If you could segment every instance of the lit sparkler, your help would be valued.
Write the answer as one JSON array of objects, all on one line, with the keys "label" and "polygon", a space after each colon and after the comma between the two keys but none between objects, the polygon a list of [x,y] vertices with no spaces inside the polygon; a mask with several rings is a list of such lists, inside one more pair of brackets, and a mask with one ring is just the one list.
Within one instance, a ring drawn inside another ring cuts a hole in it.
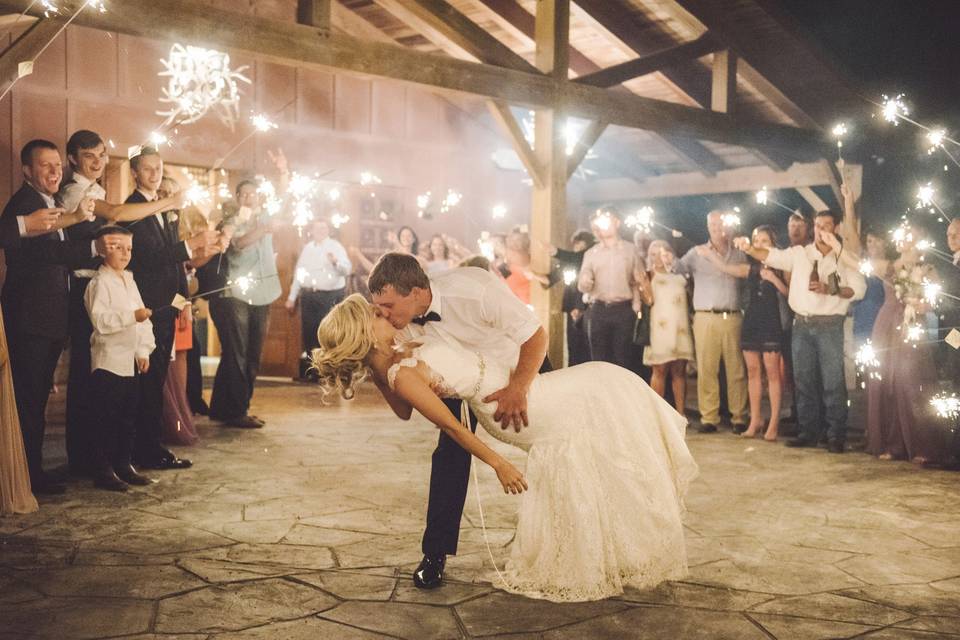
[{"label": "lit sparkler", "polygon": [[332,214],[330,220],[331,225],[335,228],[338,229],[345,224],[350,221],[350,216],[337,211]]},{"label": "lit sparkler", "polygon": [[446,213],[459,205],[463,198],[462,194],[452,189],[449,188],[441,204],[440,213]]},{"label": "lit sparkler", "polygon": [[268,116],[264,114],[256,114],[251,117],[251,122],[256,132],[266,132],[279,127],[279,125],[270,120]]},{"label": "lit sparkler", "polygon": [[341,192],[339,188],[334,187],[329,190],[327,194],[328,199],[332,202],[337,202],[341,197]]},{"label": "lit sparkler", "polygon": [[574,283],[577,279],[577,273],[575,269],[563,269],[563,278],[564,284],[568,286]]},{"label": "lit sparkler", "polygon": [[486,231],[482,231],[478,240],[478,247],[482,255],[490,261],[494,261],[496,257],[494,243],[490,236],[490,233]]},{"label": "lit sparkler", "polygon": [[756,203],[763,206],[767,205],[769,200],[769,192],[766,186],[763,186],[760,190],[756,192],[755,197]]},{"label": "lit sparkler", "polygon": [[309,276],[309,272],[303,267],[299,267],[296,271],[296,279],[301,285],[305,284]]},{"label": "lit sparkler", "polygon": [[212,204],[212,196],[209,190],[198,183],[194,182],[191,186],[186,189],[184,193],[184,206],[197,206],[204,207]]},{"label": "lit sparkler", "polygon": [[917,343],[922,339],[924,332],[924,327],[917,322],[906,327],[904,334],[904,342],[911,343]]},{"label": "lit sparkler", "polygon": [[942,292],[942,286],[938,283],[928,281],[924,281],[924,298],[930,305],[935,306],[937,305],[939,298]]},{"label": "lit sparkler", "polygon": [[901,118],[905,119],[909,114],[909,109],[903,101],[903,94],[899,94],[892,98],[885,95],[883,96],[884,100],[881,111],[883,119],[897,127]]},{"label": "lit sparkler", "polygon": [[637,212],[626,217],[624,222],[626,226],[640,230],[649,234],[653,227],[656,223],[654,219],[654,211],[651,206],[647,205],[637,210]]},{"label": "lit sparkler", "polygon": [[846,123],[841,122],[834,126],[832,130],[832,133],[837,142],[838,154],[838,159],[842,161],[842,154],[843,140],[849,131]]},{"label": "lit sparkler", "polygon": [[379,177],[369,171],[365,171],[360,173],[360,183],[362,186],[377,185],[382,183],[382,181]]},{"label": "lit sparkler", "polygon": [[249,273],[245,276],[241,276],[229,282],[230,286],[235,286],[245,297],[253,285],[255,281],[252,273]]},{"label": "lit sparkler", "polygon": [[877,380],[881,380],[882,376],[879,372],[880,362],[876,352],[869,338],[866,342],[857,349],[854,360],[859,374],[864,381],[861,382],[861,388],[865,387],[865,379],[868,378]]},{"label": "lit sparkler", "polygon": [[158,131],[154,131],[149,134],[148,138],[151,145],[155,147],[159,147],[165,144],[169,144],[169,137],[165,134]]},{"label": "lit sparkler", "polygon": [[166,117],[164,127],[176,122],[183,124],[196,122],[212,109],[218,109],[221,120],[232,129],[239,116],[240,82],[250,84],[250,79],[243,75],[244,67],[232,70],[229,54],[211,49],[177,44],[172,45],[167,59],[160,59],[164,69],[158,75],[168,78],[167,86],[163,88],[160,102],[170,106],[164,111],[158,111],[157,115]]},{"label": "lit sparkler", "polygon": [[933,154],[938,149],[943,147],[944,140],[946,139],[947,135],[946,131],[942,129],[936,129],[929,131],[926,135],[926,137],[931,146],[928,150],[928,154]]},{"label": "lit sparkler", "polygon": [[935,190],[929,182],[925,185],[920,186],[917,193],[917,207],[931,207],[934,203],[934,198]]},{"label": "lit sparkler", "polygon": [[610,229],[612,224],[612,219],[609,213],[602,210],[598,210],[593,220],[593,223],[599,230],[606,231]]},{"label": "lit sparkler", "polygon": [[740,216],[734,213],[724,213],[721,217],[722,224],[725,228],[732,229],[739,228],[741,224]]},{"label": "lit sparkler", "polygon": [[955,420],[960,416],[960,399],[954,394],[949,395],[943,394],[939,394],[930,399],[930,404],[935,410],[938,417]]},{"label": "lit sparkler", "polygon": [[868,277],[873,275],[875,270],[873,264],[870,260],[863,260],[860,262],[859,269],[860,273]]},{"label": "lit sparkler", "polygon": [[493,206],[491,212],[493,219],[500,219],[504,218],[508,210],[504,204],[497,204]]}]

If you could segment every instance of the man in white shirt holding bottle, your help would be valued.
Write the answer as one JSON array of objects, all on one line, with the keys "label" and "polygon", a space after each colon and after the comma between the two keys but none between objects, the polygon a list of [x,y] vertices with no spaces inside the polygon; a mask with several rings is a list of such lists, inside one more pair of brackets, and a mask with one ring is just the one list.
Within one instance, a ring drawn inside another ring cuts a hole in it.
[{"label": "man in white shirt holding bottle", "polygon": [[824,409],[824,420],[827,424],[828,448],[831,453],[843,453],[845,448],[848,410],[843,358],[843,322],[850,304],[864,296],[866,286],[864,277],[855,267],[856,262],[841,256],[844,250],[835,234],[836,218],[831,211],[818,212],[814,221],[814,241],[806,246],[795,245],[787,249],[764,249],[752,247],[748,238],[737,238],[734,244],[737,248],[773,268],[791,272],[788,301],[795,315],[793,323],[792,350],[800,435],[786,443],[791,447],[817,447],[820,437],[820,407]]},{"label": "man in white shirt holding bottle", "polygon": [[317,332],[319,324],[335,305],[345,299],[346,277],[352,272],[352,265],[342,244],[331,237],[328,223],[321,218],[313,222],[311,232],[312,240],[304,246],[297,262],[289,294],[285,306],[291,314],[295,312],[298,296],[301,303],[301,326],[303,351],[300,362],[300,377],[305,379],[310,363],[310,353],[318,347]]}]

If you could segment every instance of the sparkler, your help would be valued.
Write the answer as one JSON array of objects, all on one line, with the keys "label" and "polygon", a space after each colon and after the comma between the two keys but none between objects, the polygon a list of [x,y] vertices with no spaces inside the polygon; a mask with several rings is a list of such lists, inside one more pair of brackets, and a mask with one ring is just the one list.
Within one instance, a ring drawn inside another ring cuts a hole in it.
[{"label": "sparkler", "polygon": [[347,223],[350,219],[350,216],[339,212],[334,212],[331,216],[330,220],[332,227],[339,229],[342,225]]},{"label": "sparkler", "polygon": [[724,227],[730,229],[740,228],[741,221],[740,216],[734,213],[724,213],[721,217],[721,221]]},{"label": "sparkler", "polygon": [[949,395],[943,394],[939,394],[930,399],[930,404],[934,409],[938,417],[955,420],[960,416],[960,399],[954,394]]},{"label": "sparkler", "polygon": [[865,388],[866,384],[865,379],[868,378],[877,380],[881,380],[882,376],[879,372],[880,362],[871,341],[868,339],[865,343],[858,348],[854,359],[858,372],[863,380],[861,383],[861,388]]},{"label": "sparkler", "polygon": [[924,281],[924,299],[932,306],[936,306],[942,291],[942,286],[938,283],[928,281]]},{"label": "sparkler", "polygon": [[794,210],[781,203],[770,195],[769,189],[764,185],[755,195],[755,199],[756,203],[762,206],[765,206],[771,203],[793,214]]},{"label": "sparkler", "polygon": [[296,272],[296,279],[301,285],[304,284],[309,276],[309,272],[305,268],[299,267]]},{"label": "sparkler", "polygon": [[922,339],[924,332],[924,327],[917,322],[906,327],[904,334],[904,343],[918,343]]},{"label": "sparkler", "polygon": [[627,216],[624,222],[627,226],[644,232],[645,233],[650,233],[654,224],[658,224],[654,219],[654,211],[652,207],[648,206],[643,206],[634,214]]},{"label": "sparkler", "polygon": [[374,174],[368,171],[365,171],[360,174],[360,185],[365,186],[382,184],[382,180]]},{"label": "sparkler", "polygon": [[[258,133],[264,133],[280,127],[265,114],[255,114],[250,117],[250,122],[253,128],[249,133],[242,138],[220,158],[216,160],[213,166],[213,170],[219,170],[227,159],[242,146],[245,142]],[[281,111],[287,107],[285,105]]]},{"label": "sparkler", "polygon": [[478,247],[482,255],[492,262],[496,258],[494,242],[492,240],[488,231],[482,231],[478,240]]},{"label": "sparkler", "polygon": [[442,201],[440,211],[442,213],[446,213],[459,205],[463,198],[462,194],[452,189],[448,189],[447,193]]},{"label": "sparkler", "polygon": [[166,117],[163,127],[177,121],[184,124],[196,122],[212,109],[218,110],[220,118],[232,130],[239,115],[240,83],[252,83],[243,73],[247,67],[231,69],[230,55],[216,50],[184,45],[176,43],[171,48],[167,58],[160,61],[165,68],[157,75],[168,78],[167,86],[163,88],[160,102],[170,106],[166,110],[157,111],[157,115]]},{"label": "sparkler", "polygon": [[334,187],[329,190],[327,194],[328,199],[332,202],[336,202],[340,200],[342,194],[339,188]]},{"label": "sparkler", "polygon": [[491,212],[493,219],[500,219],[504,218],[508,210],[504,204],[497,204],[493,206]]},{"label": "sparkler", "polygon": [[564,284],[568,286],[574,283],[577,279],[577,273],[575,269],[563,269],[563,278]]},{"label": "sparkler", "polygon": [[210,190],[195,182],[191,186],[186,189],[184,193],[184,206],[208,206],[212,204],[212,196]]},{"label": "sparkler", "polygon": [[872,276],[875,270],[873,264],[870,260],[863,260],[860,262],[859,269],[860,273],[867,277]]},{"label": "sparkler", "polygon": [[602,210],[598,210],[593,220],[593,223],[599,230],[606,231],[610,229],[612,224],[612,219],[609,213]]},{"label": "sparkler", "polygon": [[939,213],[941,222],[947,222],[948,218],[951,222],[953,218],[947,214],[940,206],[935,199],[936,190],[929,181],[928,183],[919,187],[916,197],[917,200],[916,209],[925,208],[929,209],[930,213],[935,215]]},{"label": "sparkler", "polygon": [[843,140],[848,132],[848,126],[842,122],[834,126],[832,130],[832,135],[836,138],[838,151],[838,160],[842,162],[842,154]]},{"label": "sparkler", "polygon": [[894,126],[898,126],[901,118],[908,121],[909,109],[903,101],[903,94],[899,94],[892,98],[885,95],[883,97],[884,101],[882,105],[881,112],[882,117],[888,122],[892,123]]}]

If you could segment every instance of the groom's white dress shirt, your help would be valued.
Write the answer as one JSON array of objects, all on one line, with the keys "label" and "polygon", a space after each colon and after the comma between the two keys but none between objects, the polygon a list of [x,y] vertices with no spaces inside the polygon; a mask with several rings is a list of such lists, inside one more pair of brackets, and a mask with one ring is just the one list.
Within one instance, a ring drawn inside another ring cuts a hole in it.
[{"label": "groom's white dress shirt", "polygon": [[540,324],[532,311],[510,291],[504,283],[489,271],[474,267],[459,267],[431,277],[432,302],[426,314],[435,313],[441,317],[441,321],[430,321],[421,327],[411,322],[401,335],[406,338],[415,338],[421,335],[437,336],[515,367],[519,357],[520,347],[540,328]]}]

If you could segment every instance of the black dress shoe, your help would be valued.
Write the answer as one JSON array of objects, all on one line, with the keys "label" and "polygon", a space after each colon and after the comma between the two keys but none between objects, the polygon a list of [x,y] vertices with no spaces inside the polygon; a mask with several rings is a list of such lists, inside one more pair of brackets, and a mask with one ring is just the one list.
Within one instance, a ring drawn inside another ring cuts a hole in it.
[{"label": "black dress shoe", "polygon": [[126,492],[129,486],[117,476],[112,469],[108,471],[102,471],[95,474],[93,482],[94,487],[111,491],[120,492]]},{"label": "black dress shoe", "polygon": [[717,427],[715,424],[707,423],[701,423],[697,429],[699,433],[713,433],[717,432]]},{"label": "black dress shoe", "polygon": [[152,480],[148,477],[138,473],[132,465],[127,465],[124,467],[120,467],[116,469],[116,475],[127,484],[139,486],[146,486],[151,484]]},{"label": "black dress shoe", "polygon": [[66,493],[66,486],[44,475],[37,478],[31,479],[31,489],[34,494],[43,495],[60,495]]},{"label": "black dress shoe", "polygon": [[747,429],[747,425],[740,423],[732,423],[732,430],[735,435],[738,435],[745,432]]},{"label": "black dress shoe", "polygon": [[840,454],[844,453],[845,449],[845,444],[842,440],[838,439],[829,439],[827,448],[830,453],[836,453]]},{"label": "black dress shoe", "polygon": [[249,415],[248,417],[253,420],[257,422],[262,426],[266,426],[266,422],[262,419],[257,416],[253,415]]},{"label": "black dress shoe", "polygon": [[786,442],[786,447],[797,448],[814,448],[818,446],[817,440],[804,437],[796,437],[791,439]]},{"label": "black dress shoe", "polygon": [[413,581],[416,587],[422,589],[433,589],[442,585],[443,575],[445,564],[445,555],[435,557],[425,556],[413,574]]},{"label": "black dress shoe", "polygon": [[192,467],[192,462],[187,459],[180,459],[176,457],[169,457],[152,460],[142,461],[138,466],[145,469],[158,470],[171,470],[184,469]]}]

